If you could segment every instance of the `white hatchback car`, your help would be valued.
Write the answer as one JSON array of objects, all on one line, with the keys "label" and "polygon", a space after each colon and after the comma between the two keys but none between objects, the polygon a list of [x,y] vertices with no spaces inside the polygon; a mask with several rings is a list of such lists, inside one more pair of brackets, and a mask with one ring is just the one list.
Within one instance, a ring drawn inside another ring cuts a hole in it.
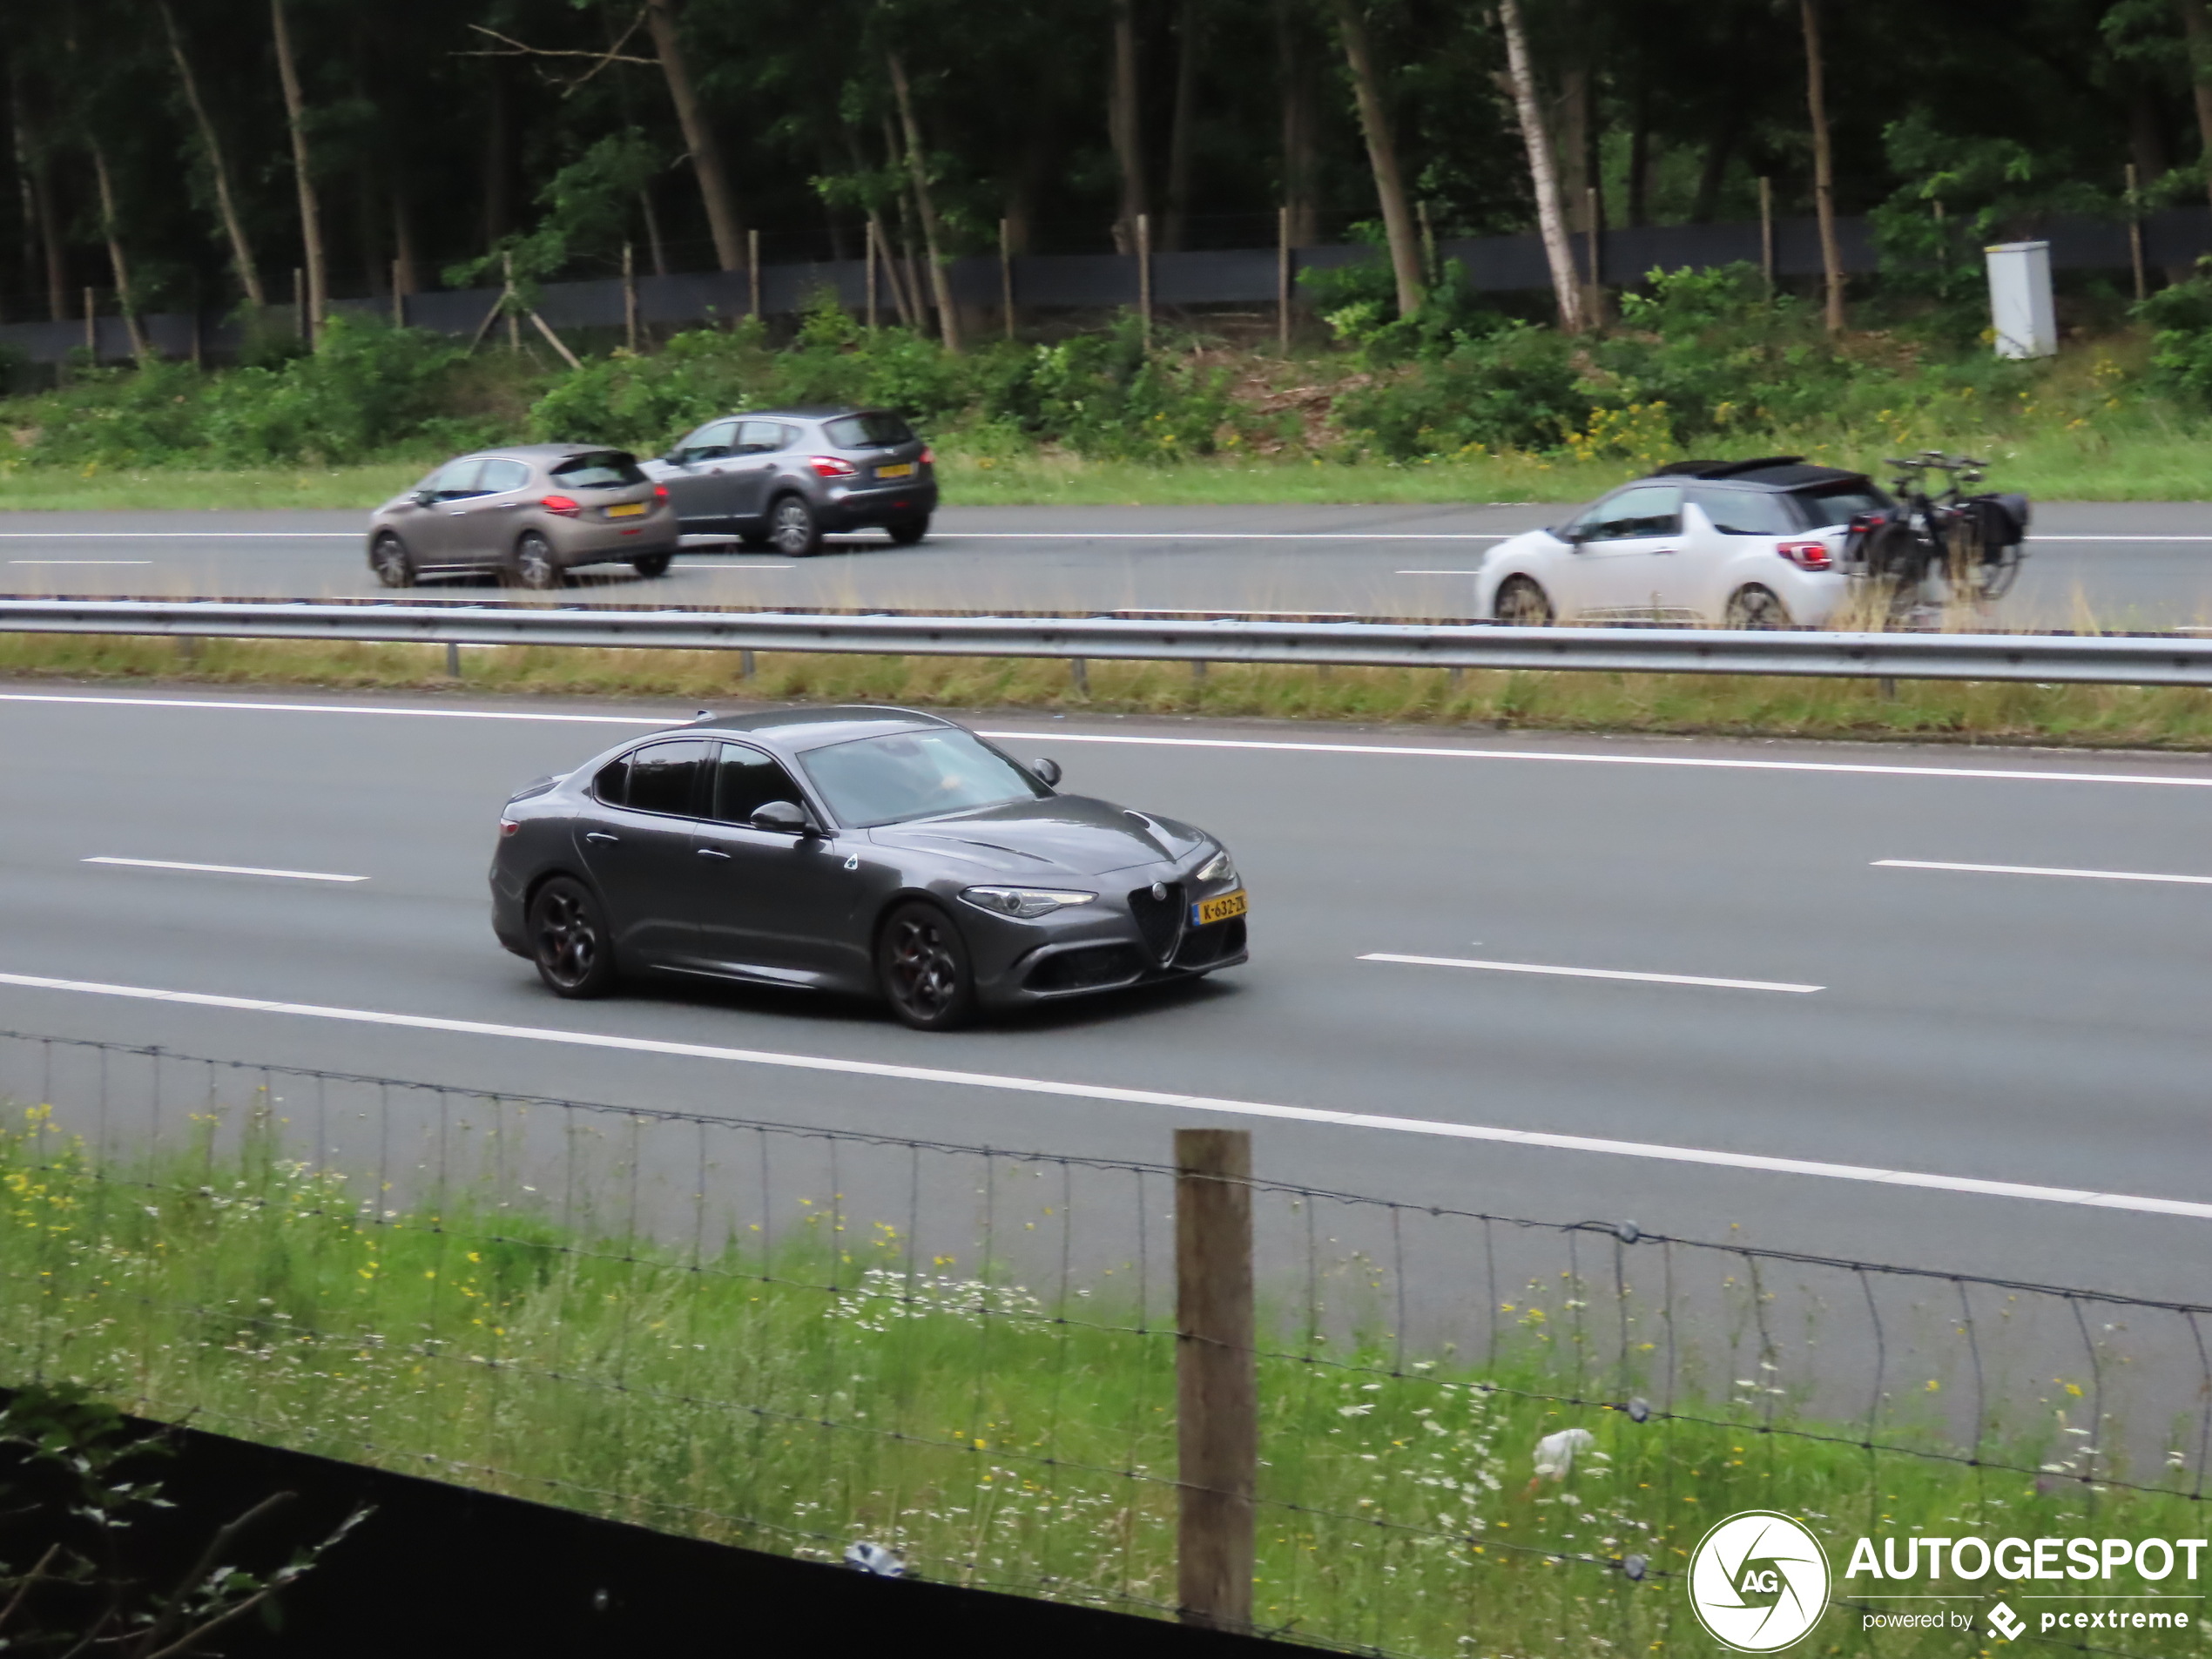
[{"label": "white hatchback car", "polygon": [[1747,628],[1824,625],[1848,590],[1841,556],[1851,516],[1892,505],[1892,497],[1865,475],[1783,456],[1747,461],[1676,462],[1615,491],[1553,528],[1527,531],[1494,548],[1482,562],[1477,581],[1476,615],[1501,623],[1538,626],[1558,621],[1638,620]]}]

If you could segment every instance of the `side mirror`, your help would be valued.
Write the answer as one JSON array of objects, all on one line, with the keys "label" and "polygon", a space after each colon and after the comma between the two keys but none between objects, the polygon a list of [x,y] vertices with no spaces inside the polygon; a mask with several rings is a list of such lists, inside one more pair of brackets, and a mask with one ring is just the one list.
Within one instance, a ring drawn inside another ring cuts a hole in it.
[{"label": "side mirror", "polygon": [[1029,763],[1028,770],[1049,786],[1056,787],[1063,775],[1062,769],[1057,761],[1049,759],[1037,759]]},{"label": "side mirror", "polygon": [[805,836],[813,833],[813,826],[804,808],[792,802],[779,800],[764,803],[753,811],[749,821],[752,827],[767,833]]},{"label": "side mirror", "polygon": [[427,507],[435,503],[438,497],[436,490],[428,489],[421,489],[412,493],[410,499],[413,503],[420,507]]}]

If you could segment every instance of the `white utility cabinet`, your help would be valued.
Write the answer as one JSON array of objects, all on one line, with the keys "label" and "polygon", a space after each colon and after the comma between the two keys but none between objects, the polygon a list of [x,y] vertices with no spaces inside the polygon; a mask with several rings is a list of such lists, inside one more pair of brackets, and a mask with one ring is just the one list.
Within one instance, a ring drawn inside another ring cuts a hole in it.
[{"label": "white utility cabinet", "polygon": [[2009,360],[2054,356],[2058,347],[2049,246],[2045,240],[1989,246],[1986,250],[1996,354]]}]

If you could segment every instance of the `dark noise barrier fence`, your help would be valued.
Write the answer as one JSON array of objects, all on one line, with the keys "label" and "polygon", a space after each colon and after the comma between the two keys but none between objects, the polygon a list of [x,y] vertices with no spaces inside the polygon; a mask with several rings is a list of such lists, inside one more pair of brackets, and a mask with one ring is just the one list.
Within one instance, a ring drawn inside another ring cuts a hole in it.
[{"label": "dark noise barrier fence", "polygon": [[[1892,1615],[1948,1609],[1979,1629],[2001,1596],[2027,1619],[2020,1643],[2140,1656],[2201,1653],[2204,1552],[2138,1544],[2204,1538],[2212,1395],[2204,1306],[1644,1233],[1626,1218],[1539,1220],[1290,1185],[1218,1166],[1098,1159],[776,1123],[772,1099],[734,1089],[728,1117],[643,1110],[19,1034],[0,1034],[0,1378],[82,1380],[146,1416],[813,1561],[875,1543],[925,1580],[1154,1616],[1192,1611],[1192,1550],[1236,1567],[1240,1526],[1256,1632],[1350,1651],[1414,1655],[1721,1651],[1692,1611],[1684,1568],[1715,1521],[1751,1508],[1799,1515],[1824,1541],[1835,1588],[1811,1650],[1955,1655],[1958,1632],[1874,1623]],[[2123,1581],[2022,1578],[2037,1540],[2118,1541]],[[2047,1634],[2037,1613],[2067,1594],[2181,1626]],[[1994,1550],[1927,1554],[1919,1537],[1984,1538]],[[1248,1245],[1223,1218],[1249,1206]]]},{"label": "dark noise barrier fence", "polygon": [[[762,264],[757,296],[747,270],[675,273],[635,279],[640,323],[664,329],[760,314],[790,315],[826,289],[855,312],[867,303],[866,261],[852,260]],[[1139,305],[1145,285],[1136,253],[1015,255],[1004,271],[995,254],[955,259],[947,267],[955,304],[995,311],[1010,281],[1015,307],[1034,311],[1109,308]],[[1606,283],[1635,282],[1652,269],[1706,268],[1763,260],[1763,226],[1753,222],[1616,227],[1597,238],[1595,271]],[[1281,249],[1264,248],[1150,253],[1152,303],[1170,307],[1276,303],[1285,261]],[[1527,235],[1441,239],[1438,259],[1458,262],[1477,291],[1546,289],[1551,279],[1539,238]],[[111,316],[0,324],[0,341],[38,363],[59,362],[88,346],[99,361],[127,361],[133,348],[124,318]],[[334,300],[331,309],[394,316],[415,326],[453,335],[474,335],[501,296],[498,288],[428,292],[407,296]],[[2050,241],[2055,269],[2128,272],[2133,259],[2128,221],[2063,215],[2033,228],[2033,234]],[[622,329],[627,322],[625,283],[618,277],[540,285],[535,306],[551,327]],[[140,320],[153,351],[170,358],[234,354],[244,342],[241,327],[226,310],[145,314]],[[2171,207],[2141,219],[2146,263],[2164,269],[2185,268],[2212,246],[2212,207]],[[1808,218],[1774,221],[1774,269],[1783,278],[1817,276],[1823,271],[1817,220]],[[1382,256],[1365,245],[1333,244],[1290,249],[1289,272],[1330,269]],[[1845,271],[1865,275],[1880,268],[1866,219],[1844,216],[1837,224]],[[293,307],[270,307],[268,326],[296,332]],[[1578,270],[1591,269],[1588,235],[1574,239]],[[885,318],[893,316],[887,291],[880,301]]]}]

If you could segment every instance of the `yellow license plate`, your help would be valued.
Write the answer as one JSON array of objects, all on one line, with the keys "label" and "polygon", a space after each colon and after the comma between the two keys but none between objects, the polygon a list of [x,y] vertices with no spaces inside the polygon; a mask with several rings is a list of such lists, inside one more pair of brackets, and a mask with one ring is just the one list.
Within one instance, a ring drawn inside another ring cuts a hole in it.
[{"label": "yellow license plate", "polygon": [[1201,927],[1244,915],[1248,909],[1248,898],[1244,890],[1240,889],[1214,898],[1194,902],[1192,907],[1193,924]]},{"label": "yellow license plate", "polygon": [[644,516],[647,509],[644,503],[622,503],[610,506],[606,510],[609,517],[625,517]]},{"label": "yellow license plate", "polygon": [[880,479],[906,478],[913,475],[915,471],[914,463],[909,462],[880,466],[875,470],[876,476]]}]

